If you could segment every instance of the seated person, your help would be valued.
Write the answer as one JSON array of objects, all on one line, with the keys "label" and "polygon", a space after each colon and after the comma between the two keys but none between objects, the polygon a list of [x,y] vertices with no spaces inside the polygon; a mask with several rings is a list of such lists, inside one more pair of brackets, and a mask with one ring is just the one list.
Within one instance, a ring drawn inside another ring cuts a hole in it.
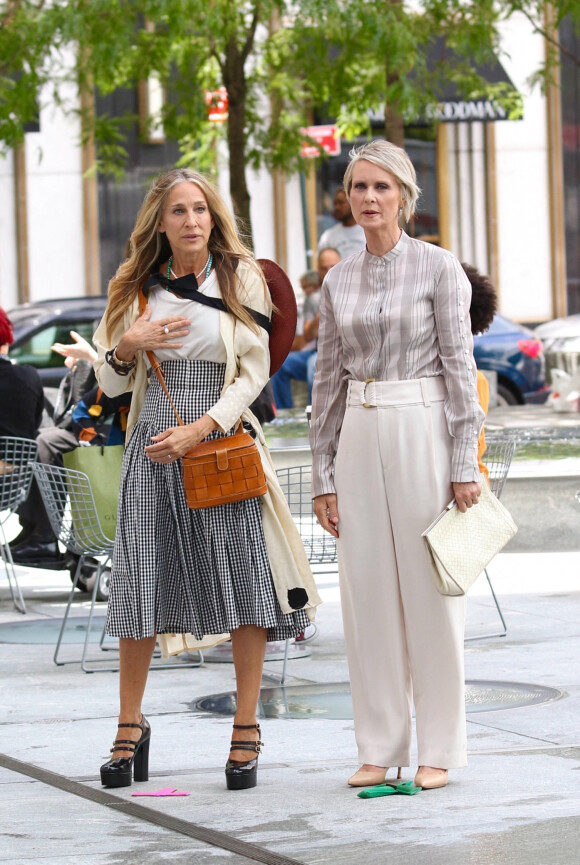
[{"label": "seated person", "polygon": [[[70,332],[76,344],[71,346],[56,345],[52,348],[66,357],[65,363],[69,368],[68,381],[59,391],[68,395],[55,414],[56,425],[42,428],[36,437],[38,448],[38,460],[47,464],[62,465],[62,455],[78,446],[80,441],[96,444],[118,444],[124,441],[127,414],[131,395],[127,394],[111,399],[96,387],[92,387],[73,405],[69,405],[79,381],[88,381],[87,365],[92,376],[91,362],[96,358],[96,351],[80,335]],[[60,554],[57,542],[37,484],[33,480],[28,497],[19,507],[19,516],[23,531],[10,544],[14,563],[22,565],[53,568],[68,567],[68,559]],[[81,369],[79,379],[75,378],[77,369]]]},{"label": "seated person", "polygon": [[[473,335],[481,334],[490,327],[497,309],[497,295],[496,290],[488,277],[482,274],[474,267],[465,263],[461,264],[471,284],[472,294],[470,307],[471,329]],[[485,375],[478,369],[477,374],[477,389],[479,403],[487,416],[489,406],[489,384]],[[481,460],[486,448],[484,428],[482,428],[478,441],[478,461],[479,469],[488,480],[489,474],[487,468]]]},{"label": "seated person", "polygon": [[0,435],[34,439],[41,424],[44,406],[44,393],[41,379],[37,370],[32,366],[13,363],[8,356],[8,350],[13,341],[13,326],[5,311],[0,306]]},{"label": "seated person", "polygon": [[[50,427],[42,429],[37,436],[38,460],[47,464],[63,465],[62,455],[78,447],[79,443],[102,445],[124,444],[127,417],[130,404],[131,392],[112,398],[107,397],[100,388],[94,387],[79,401],[72,412],[70,424],[64,427]],[[31,528],[23,542],[11,547],[14,563],[34,567],[59,568],[69,567],[70,563],[65,556],[61,555],[38,486],[33,483],[26,501],[21,505],[26,523]]]},{"label": "seated person", "polygon": [[316,359],[316,350],[319,321],[318,311],[320,300],[320,289],[324,277],[330,268],[340,260],[340,256],[335,249],[325,249],[320,252],[316,271],[309,271],[301,277],[301,284],[306,296],[303,307],[301,335],[298,333],[292,350],[280,368],[271,379],[275,402],[278,409],[293,408],[293,400],[291,388],[291,379],[306,381],[308,385],[308,400],[310,404]]}]

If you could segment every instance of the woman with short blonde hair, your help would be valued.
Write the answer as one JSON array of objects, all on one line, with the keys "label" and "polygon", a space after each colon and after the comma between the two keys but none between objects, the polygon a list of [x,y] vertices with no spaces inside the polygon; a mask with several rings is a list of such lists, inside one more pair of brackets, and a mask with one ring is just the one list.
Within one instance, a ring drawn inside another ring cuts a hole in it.
[{"label": "woman with short blonde hair", "polygon": [[339,540],[339,578],[360,768],[347,782],[354,787],[384,783],[389,767],[410,765],[411,713],[415,704],[419,768],[414,783],[426,789],[447,784],[447,770],[466,764],[463,650],[464,598],[444,597],[436,591],[430,562],[421,534],[454,496],[461,511],[477,503],[481,487],[477,459],[477,439],[484,415],[478,405],[469,313],[470,284],[452,253],[408,236],[398,224],[413,213],[419,193],[411,160],[403,150],[386,141],[374,141],[353,150],[344,180],[355,219],[365,232],[366,249],[339,262],[330,270],[322,286],[318,351],[310,433],[313,456],[314,511],[321,525]]}]

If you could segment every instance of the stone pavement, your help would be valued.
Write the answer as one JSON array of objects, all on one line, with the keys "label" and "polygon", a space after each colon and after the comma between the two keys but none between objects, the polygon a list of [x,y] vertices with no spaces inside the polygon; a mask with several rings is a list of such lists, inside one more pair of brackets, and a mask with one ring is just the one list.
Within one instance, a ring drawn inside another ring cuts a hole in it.
[{"label": "stone pavement", "polygon": [[[317,865],[380,865],[391,858],[426,865],[572,865],[580,861],[580,551],[543,551],[537,548],[500,554],[488,568],[508,626],[507,636],[466,640],[467,718],[469,767],[451,773],[447,789],[361,801],[345,781],[357,767],[336,572],[317,575],[322,597],[316,640],[289,662],[286,684],[280,687],[281,660],[268,660],[262,697],[264,750],[256,790],[227,792],[223,772],[229,741],[231,717],[221,712],[234,685],[232,664],[207,661],[203,666],[156,670],[150,674],[144,709],[152,725],[150,782],[107,792],[99,784],[98,767],[106,758],[115,731],[117,676],[110,672],[83,674],[78,663],[89,606],[86,595],[77,594],[63,658],[74,662],[57,668],[52,660],[57,629],[70,587],[69,573],[22,568],[18,570],[28,609],[26,616],[14,612],[2,569],[0,579],[0,863],[60,865],[156,865],[175,862],[207,865],[263,863]],[[497,632],[500,622],[487,583],[482,576],[469,595],[466,637]],[[134,798],[130,793],[170,787],[190,793],[186,798]],[[105,607],[97,605],[97,622],[90,655],[114,664],[115,652],[101,653],[97,643]],[[580,473],[573,469],[570,483],[580,489]],[[402,776],[413,778],[415,762]]]},{"label": "stone pavement", "polygon": [[[153,728],[149,782],[107,792],[102,802],[97,767],[106,759],[115,728],[117,675],[107,672],[84,674],[77,663],[56,667],[52,661],[54,638],[70,584],[66,572],[19,569],[29,612],[24,617],[13,611],[4,579],[0,579],[0,815],[0,862],[51,865],[154,865],[164,862],[245,865],[252,862],[321,864],[382,863],[391,855],[423,865],[569,865],[580,861],[580,664],[580,553],[500,554],[489,569],[508,625],[507,637],[466,641],[466,677],[475,696],[468,706],[469,767],[452,772],[447,789],[362,801],[345,783],[357,764],[348,701],[332,695],[332,686],[347,680],[336,573],[319,575],[322,597],[317,640],[308,647],[311,655],[289,661],[286,687],[275,686],[282,662],[267,662],[264,698],[268,716],[262,721],[265,749],[260,758],[259,786],[251,791],[227,792],[223,772],[232,718],[199,709],[196,700],[232,691],[234,683],[231,663],[207,663],[202,666],[151,672],[144,708]],[[495,630],[500,622],[483,577],[469,597],[468,637]],[[79,658],[87,598],[79,593],[73,608],[78,619],[62,657]],[[131,798],[133,790],[156,790],[171,786],[191,794],[181,798]],[[515,708],[521,696],[545,702]],[[318,696],[308,706],[308,691]],[[413,778],[414,765],[403,776]],[[94,643],[91,655],[102,654]]]}]

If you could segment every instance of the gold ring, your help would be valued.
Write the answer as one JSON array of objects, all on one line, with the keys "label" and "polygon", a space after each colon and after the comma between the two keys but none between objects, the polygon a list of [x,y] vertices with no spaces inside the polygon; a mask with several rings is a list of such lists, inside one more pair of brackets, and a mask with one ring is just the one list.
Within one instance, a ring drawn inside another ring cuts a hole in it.
[{"label": "gold ring", "polygon": [[163,330],[165,334],[169,334],[169,328],[166,324],[163,328]]}]

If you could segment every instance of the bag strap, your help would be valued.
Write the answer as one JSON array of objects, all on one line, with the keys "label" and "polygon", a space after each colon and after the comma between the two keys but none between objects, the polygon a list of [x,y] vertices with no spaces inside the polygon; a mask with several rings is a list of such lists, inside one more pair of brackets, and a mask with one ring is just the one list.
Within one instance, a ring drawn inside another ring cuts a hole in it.
[{"label": "bag strap", "polygon": [[[155,373],[163,390],[167,397],[178,422],[178,425],[183,426],[184,422],[177,411],[166,385],[163,371],[157,358],[153,352],[149,350],[146,350],[146,354],[149,360],[152,369]],[[147,299],[141,289],[139,292],[139,315],[141,316],[143,313],[147,304]]]},{"label": "bag strap", "polygon": [[[161,386],[165,393],[168,399],[179,425],[184,427],[184,423],[176,408],[166,385],[164,374],[159,361],[154,353],[150,350],[146,350],[146,354],[149,360],[152,369],[155,373]],[[139,295],[139,314],[142,315],[147,304],[147,299],[141,289]],[[241,426],[241,417],[236,427],[237,432]]]}]

